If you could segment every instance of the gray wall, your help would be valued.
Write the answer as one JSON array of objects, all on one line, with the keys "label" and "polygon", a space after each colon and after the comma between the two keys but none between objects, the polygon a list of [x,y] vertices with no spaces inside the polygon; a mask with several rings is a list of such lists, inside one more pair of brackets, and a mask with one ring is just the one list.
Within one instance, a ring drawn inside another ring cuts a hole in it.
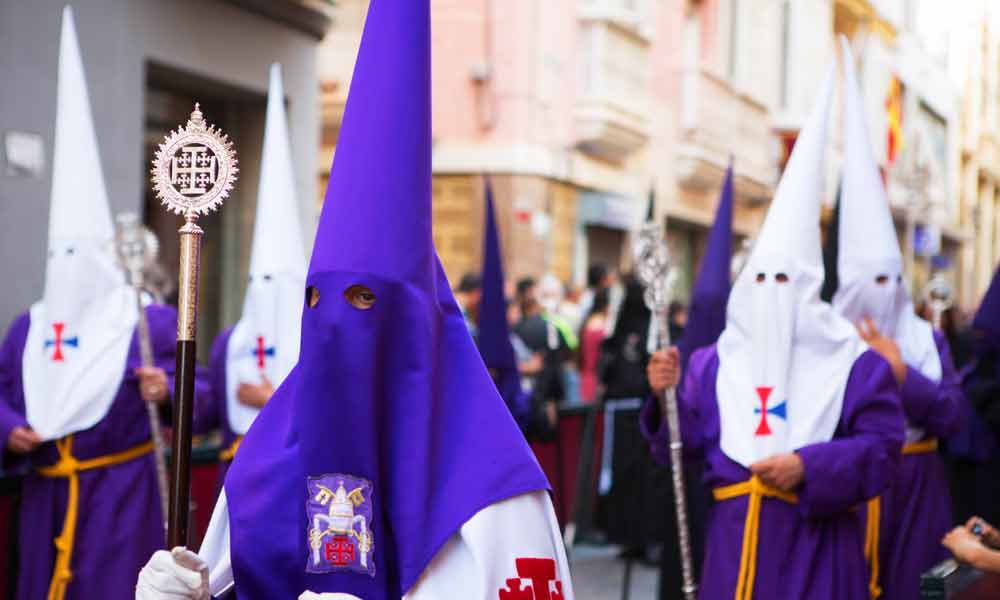
[{"label": "gray wall", "polygon": [[[275,60],[283,64],[285,90],[289,105],[290,131],[297,172],[297,188],[306,236],[311,245],[315,226],[316,168],[320,118],[316,69],[316,41],[305,34],[216,0],[77,0],[73,5],[104,171],[113,211],[141,210],[148,166],[142,163],[143,151],[145,65],[151,61],[266,94],[268,65]],[[45,140],[45,170],[39,179],[9,175],[0,164],[0,330],[16,315],[41,296],[43,284],[56,98],[56,80],[62,0],[0,0],[0,136],[11,130],[39,133]]]}]

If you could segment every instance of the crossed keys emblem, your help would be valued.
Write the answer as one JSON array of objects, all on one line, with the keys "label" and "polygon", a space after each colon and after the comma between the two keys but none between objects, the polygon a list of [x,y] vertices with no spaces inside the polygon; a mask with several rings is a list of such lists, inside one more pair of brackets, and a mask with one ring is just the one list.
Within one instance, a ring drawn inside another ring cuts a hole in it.
[{"label": "crossed keys emblem", "polygon": [[170,134],[157,150],[152,171],[154,185],[159,199],[170,210],[191,219],[214,210],[228,197],[238,174],[237,162],[232,142],[213,126],[207,125],[197,103],[186,126]]}]

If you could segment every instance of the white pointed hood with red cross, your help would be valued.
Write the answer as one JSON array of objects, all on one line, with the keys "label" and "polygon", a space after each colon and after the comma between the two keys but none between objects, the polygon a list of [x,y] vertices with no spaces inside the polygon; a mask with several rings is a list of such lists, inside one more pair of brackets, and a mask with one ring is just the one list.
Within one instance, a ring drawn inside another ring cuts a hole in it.
[{"label": "white pointed hood with red cross", "polygon": [[820,239],[820,204],[822,199],[826,132],[834,70],[830,68],[815,105],[800,134],[746,266],[737,277],[728,302],[726,327],[720,337],[717,348],[720,362],[716,385],[720,420],[720,448],[730,458],[744,467],[777,454],[831,439],[839,421],[846,384],[853,362],[866,349],[853,326],[818,297],[824,276]]},{"label": "white pointed hood with red cross", "polygon": [[[838,288],[833,298],[833,306],[850,321],[857,322],[865,318],[871,318],[882,334],[895,340],[906,363],[913,366],[932,381],[939,381],[942,376],[942,368],[931,325],[915,313],[911,297],[903,276],[903,260],[885,189],[871,147],[852,55],[846,39],[842,35],[840,39],[845,66],[844,89],[844,138],[845,152],[838,247]],[[907,425],[907,442],[917,441],[924,436],[923,430]]]},{"label": "white pointed hood with red cross", "polygon": [[241,383],[260,384],[265,376],[276,389],[298,360],[307,260],[305,256],[298,202],[296,198],[293,165],[288,132],[280,64],[275,63],[271,67],[261,170],[249,271],[249,279],[241,318],[235,326],[228,342],[226,376],[227,412],[230,428],[239,435],[246,433],[260,410],[239,402],[237,391]]},{"label": "white pointed hood with red cross", "polygon": [[24,352],[22,372],[28,424],[44,439],[51,440],[91,427],[106,415],[121,385],[138,314],[134,294],[114,260],[113,226],[72,10],[64,8],[60,46],[48,248],[43,298],[30,308],[30,326]]}]

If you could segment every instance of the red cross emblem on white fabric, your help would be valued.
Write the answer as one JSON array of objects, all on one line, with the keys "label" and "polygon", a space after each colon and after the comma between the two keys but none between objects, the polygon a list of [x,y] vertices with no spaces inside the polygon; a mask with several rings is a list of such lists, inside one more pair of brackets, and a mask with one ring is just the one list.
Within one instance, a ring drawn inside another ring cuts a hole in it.
[{"label": "red cross emblem on white fabric", "polygon": [[[506,579],[506,589],[500,589],[498,593],[498,600],[564,600],[561,581],[556,578],[556,564],[554,560],[549,558],[516,558],[515,565],[518,577]],[[530,585],[522,588],[522,579],[527,579],[531,581]],[[551,582],[554,586],[554,590],[549,588]]]},{"label": "red cross emblem on white fabric", "polygon": [[65,324],[61,322],[53,322],[52,325],[55,336],[51,339],[44,340],[44,348],[54,347],[54,351],[50,359],[54,362],[60,362],[64,361],[63,346],[69,346],[75,348],[79,346],[79,338],[75,336],[67,338],[64,335]]}]

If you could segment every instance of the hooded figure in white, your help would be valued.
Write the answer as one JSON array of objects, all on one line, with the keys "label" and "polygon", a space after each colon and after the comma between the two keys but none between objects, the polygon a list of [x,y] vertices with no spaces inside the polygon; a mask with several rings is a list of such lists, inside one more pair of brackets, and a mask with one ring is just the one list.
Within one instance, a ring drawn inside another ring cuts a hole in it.
[{"label": "hooded figure in white", "polygon": [[845,38],[840,38],[844,58],[844,157],[837,265],[839,285],[833,298],[833,308],[858,325],[863,337],[893,366],[905,419],[905,439],[904,456],[899,475],[891,488],[869,506],[867,529],[871,536],[868,552],[873,596],[880,589],[884,600],[903,600],[919,597],[919,579],[912,574],[924,572],[948,556],[940,541],[952,524],[949,488],[941,459],[936,452],[936,436],[952,435],[961,423],[961,391],[944,336],[934,332],[930,324],[916,315],[903,275],[903,263],[886,193],[871,148],[852,55]]},{"label": "hooded figure in white", "polygon": [[280,64],[271,65],[261,171],[247,288],[241,317],[228,337],[228,345],[222,336],[213,351],[212,366],[215,382],[225,382],[215,394],[224,393],[224,412],[227,422],[223,423],[234,436],[241,436],[246,433],[260,409],[240,400],[240,385],[247,384],[275,388],[283,381],[298,359],[302,305],[307,263],[305,255],[286,116]]},{"label": "hooded figure in white", "polygon": [[28,462],[19,511],[19,553],[32,559],[21,561],[17,575],[17,600],[80,598],[126,599],[134,586],[135,574],[150,553],[163,544],[164,534],[146,402],[166,403],[169,395],[168,375],[175,362],[176,311],[156,304],[145,307],[154,364],[142,369],[136,330],[138,311],[135,292],[127,283],[115,260],[114,233],[72,10],[63,10],[58,72],[48,252],[43,298],[11,323],[0,349],[0,468],[12,470]]},{"label": "hooded figure in white", "polygon": [[[727,306],[726,326],[717,343],[691,353],[677,397],[684,452],[705,458],[703,479],[715,499],[707,525],[700,598],[850,600],[865,597],[867,580],[862,533],[855,510],[858,504],[883,491],[892,479],[902,443],[902,420],[889,365],[863,343],[853,325],[819,298],[823,272],[819,231],[827,121],[833,78],[832,68],[820,89],[818,101],[800,133],[754,247],[733,286]],[[666,463],[671,442],[656,401],[649,401],[640,421],[655,457]],[[676,349],[655,353],[648,370],[651,387],[658,391],[676,382],[679,360]]]},{"label": "hooded figure in white", "polygon": [[717,343],[720,364],[717,387],[721,424],[721,448],[732,460],[747,467],[759,460],[809,444],[830,440],[838,423],[848,374],[856,358],[866,349],[851,324],[834,313],[818,296],[824,278],[819,229],[826,133],[833,74],[831,69],[819,94],[823,99],[797,139],[794,152],[777,189],[774,200],[744,268],[734,283],[727,309],[727,324]]},{"label": "hooded figure in white", "polygon": [[123,380],[127,355],[138,317],[133,289],[126,284],[122,270],[116,265],[113,242],[114,231],[80,55],[71,11],[66,13],[61,39],[48,247],[43,298],[30,308],[31,324],[22,367],[28,423],[45,440],[52,440],[92,426],[105,416]]}]

